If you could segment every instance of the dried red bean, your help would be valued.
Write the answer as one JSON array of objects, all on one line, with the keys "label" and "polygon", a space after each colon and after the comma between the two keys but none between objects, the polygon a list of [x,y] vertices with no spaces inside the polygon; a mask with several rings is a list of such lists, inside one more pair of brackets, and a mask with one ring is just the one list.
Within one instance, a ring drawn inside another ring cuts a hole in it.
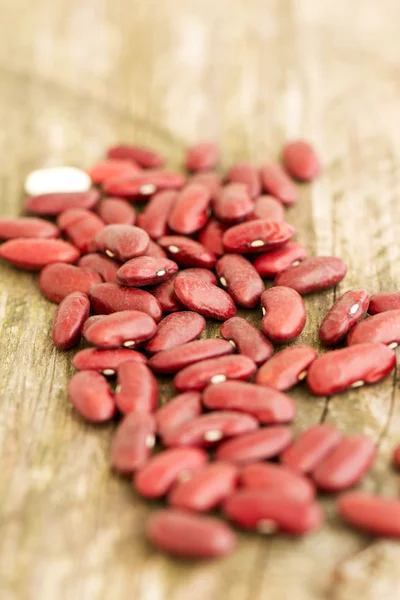
[{"label": "dried red bean", "polygon": [[179,347],[157,353],[148,362],[150,368],[159,373],[174,373],[194,363],[208,359],[212,359],[234,353],[233,345],[224,340],[218,339],[205,339],[190,342]]},{"label": "dried red bean", "polygon": [[170,279],[151,288],[149,290],[155,299],[158,303],[163,313],[170,313],[182,310],[182,306],[175,295],[174,290],[174,282],[177,275],[173,275]]},{"label": "dried red bean", "polygon": [[205,227],[199,232],[198,239],[200,243],[212,253],[218,256],[222,256],[224,253],[224,249],[222,241],[223,235],[228,228],[228,226],[212,218]]},{"label": "dried red bean", "polygon": [[21,217],[17,218],[0,218],[0,240],[10,240],[16,238],[43,238],[47,239],[59,237],[59,229],[53,224],[40,218],[30,217]]},{"label": "dried red bean", "polygon": [[370,302],[368,312],[371,316],[382,312],[393,310],[400,309],[400,292],[378,292],[380,293],[373,294],[370,298]]},{"label": "dried red bean", "polygon": [[335,286],[345,277],[347,270],[345,263],[340,258],[320,256],[321,257],[307,258],[297,265],[286,269],[278,274],[274,281],[274,285],[285,286],[293,288],[302,295],[326,289]]},{"label": "dried red bean", "polygon": [[153,318],[156,322],[160,321],[162,315],[162,311],[158,302],[153,295],[144,290],[120,286],[112,283],[102,283],[92,287],[89,294],[92,311],[98,314],[110,314],[130,310],[136,310],[147,314]]},{"label": "dried red bean", "polygon": [[159,245],[166,250],[177,263],[182,266],[212,268],[216,262],[216,258],[214,254],[201,244],[189,238],[181,236],[164,236],[158,239]]},{"label": "dried red bean", "polygon": [[311,181],[317,177],[321,169],[319,161],[313,147],[307,142],[303,140],[297,140],[285,144],[282,156],[283,163],[286,169],[292,177],[301,181]]},{"label": "dried red bean", "polygon": [[146,256],[159,259],[161,258],[165,259],[167,258],[167,254],[157,243],[150,239],[149,245],[145,255]]},{"label": "dried red bean", "polygon": [[222,187],[222,180],[219,174],[213,172],[209,172],[204,171],[200,172],[197,172],[190,177],[190,182],[202,185],[209,189],[212,199],[215,199],[219,193]]},{"label": "dried red bean", "polygon": [[312,473],[312,477],[317,487],[325,491],[334,492],[343,490],[359,482],[371,466],[376,454],[376,447],[374,441],[370,438],[364,435],[353,435],[351,436],[343,437],[333,450],[321,461]]},{"label": "dried red bean", "polygon": [[189,558],[201,559],[206,558],[217,558],[229,554],[236,548],[236,535],[226,524],[215,518],[195,515],[182,511],[170,509],[158,510],[147,521],[146,532],[147,538],[155,547],[173,555]]},{"label": "dried red bean", "polygon": [[258,329],[244,318],[235,316],[229,319],[222,324],[220,331],[222,337],[227,340],[232,341],[238,352],[238,353],[247,356],[251,359],[258,365],[263,363],[271,357],[273,353],[273,349],[272,345]]},{"label": "dried red bean", "polygon": [[251,198],[257,198],[261,192],[261,183],[259,171],[254,165],[250,163],[243,162],[233,165],[228,171],[226,176],[227,182],[244,184],[247,188]]},{"label": "dried red bean", "polygon": [[133,350],[118,348],[120,349],[102,350],[95,348],[87,348],[80,351],[73,357],[73,366],[78,370],[92,370],[102,372],[103,375],[110,376],[114,375],[119,366],[124,362],[129,361],[134,361],[142,363],[146,363],[146,357],[142,354]]},{"label": "dried red bean", "polygon": [[76,345],[80,339],[82,325],[88,316],[90,308],[90,303],[86,294],[79,292],[74,292],[64,298],[57,309],[54,319],[52,334],[53,341],[57,348],[64,350],[68,349]]},{"label": "dried red bean", "polygon": [[239,224],[228,229],[223,236],[223,243],[225,251],[229,252],[233,252],[241,254],[259,252],[280,247],[287,243],[291,239],[295,233],[295,229],[290,225],[284,222],[275,222],[264,219],[258,219]]},{"label": "dried red bean", "polygon": [[129,225],[114,224],[105,226],[95,237],[94,242],[97,250],[103,252],[108,256],[124,262],[134,257],[144,255],[149,245],[149,236],[145,231],[137,227]]},{"label": "dried red bean", "polygon": [[110,387],[106,379],[99,373],[92,371],[80,371],[73,376],[69,383],[68,389],[69,397],[74,407],[82,417],[91,422],[102,422],[110,420],[113,416],[115,412],[115,404],[113,395]]},{"label": "dried red bean", "polygon": [[232,410],[246,413],[251,415],[261,423],[268,424],[286,423],[292,421],[296,411],[294,403],[290,397],[274,389],[243,382],[239,381],[228,381],[221,383],[209,386],[204,390],[203,402],[206,407],[212,410]]},{"label": "dried red bean", "polygon": [[97,233],[104,228],[104,222],[97,215],[90,211],[85,209],[68,209],[60,214],[57,220],[57,224],[66,236],[83,254],[92,249],[93,241]]},{"label": "dried red bean", "polygon": [[354,527],[375,535],[396,538],[400,538],[400,502],[398,499],[386,498],[362,492],[350,492],[340,497],[337,504],[339,514],[346,522]]},{"label": "dried red bean", "polygon": [[172,208],[177,198],[178,194],[176,191],[166,190],[157,193],[153,196],[151,198],[144,210],[138,217],[138,225],[147,232],[150,238],[157,240],[159,238],[166,235],[168,232],[168,218]]},{"label": "dried red bean", "polygon": [[97,210],[99,215],[105,224],[123,224],[134,225],[136,220],[136,214],[134,208],[126,201],[119,198],[114,198],[110,197],[104,199],[99,205]]},{"label": "dried red bean", "polygon": [[237,467],[233,464],[221,462],[214,462],[193,475],[190,479],[183,481],[177,483],[169,494],[168,501],[173,507],[198,512],[205,512],[214,509],[233,492],[237,485],[239,472]]},{"label": "dried red bean", "polygon": [[28,212],[41,215],[56,216],[68,209],[76,208],[89,210],[93,209],[100,199],[100,193],[96,189],[92,189],[86,192],[65,192],[44,194],[28,198],[25,204],[25,208]]},{"label": "dried red bean", "polygon": [[232,183],[223,187],[213,203],[213,211],[217,219],[227,224],[234,224],[244,220],[253,212],[254,204],[247,188],[244,184],[238,183]]},{"label": "dried red bean", "polygon": [[272,221],[279,222],[285,221],[285,210],[281,202],[272,196],[264,195],[259,197],[255,200],[253,212],[249,217],[249,219],[267,219]]},{"label": "dried red bean", "polygon": [[186,422],[190,421],[199,416],[202,412],[201,394],[198,392],[187,392],[176,396],[159,408],[154,415],[156,420],[157,432],[162,436],[170,429],[175,428]]},{"label": "dried red bean", "polygon": [[175,279],[174,284],[174,291],[179,301],[188,309],[197,312],[205,317],[221,320],[225,320],[235,315],[236,311],[235,305],[231,297],[223,290],[211,284],[192,276],[180,276]]},{"label": "dried red bean", "polygon": [[341,434],[334,426],[324,423],[309,428],[300,435],[281,455],[280,459],[282,463],[291,469],[305,474],[315,470],[317,467],[334,448],[338,445],[342,438]]},{"label": "dried red bean", "polygon": [[308,254],[306,249],[300,244],[296,242],[289,242],[283,247],[257,256],[254,262],[254,267],[262,278],[273,278],[283,270],[296,265],[307,257]]},{"label": "dried red bean", "polygon": [[139,413],[147,413],[154,412],[157,406],[158,400],[158,385],[154,376],[145,364],[140,363],[136,361],[126,361],[119,365],[117,372],[117,377],[118,385],[116,389],[115,399],[117,406],[122,413],[128,413],[132,412]]},{"label": "dried red bean", "polygon": [[400,443],[395,449],[393,455],[393,461],[394,465],[398,468],[400,468]]},{"label": "dried red bean", "polygon": [[195,448],[176,448],[165,450],[151,457],[147,463],[140,469],[136,473],[133,480],[134,486],[138,493],[145,497],[152,498],[156,498],[164,496],[175,482],[182,477],[187,476],[191,471],[195,471],[204,466],[208,459],[207,455],[203,450]]},{"label": "dried red bean", "polygon": [[300,502],[311,502],[315,496],[315,488],[311,482],[305,477],[294,472],[290,469],[283,466],[272,463],[263,462],[246,465],[241,469],[240,480],[242,486],[248,489],[262,490],[274,493],[277,492]]},{"label": "dried red bean", "polygon": [[97,347],[107,349],[116,348],[120,346],[133,347],[140,343],[149,339],[153,336],[156,330],[156,323],[151,317],[143,312],[135,310],[126,310],[105,316],[98,322],[91,326],[85,333],[87,341]]},{"label": "dried red bean", "polygon": [[155,444],[155,421],[153,416],[149,414],[136,412],[128,414],[121,422],[118,427],[112,440],[111,455],[111,464],[114,469],[122,473],[132,473],[137,469],[143,466],[148,459]]},{"label": "dried red bean", "polygon": [[320,327],[319,333],[319,337],[322,343],[326,345],[333,345],[341,341],[352,327],[365,315],[368,309],[369,301],[369,296],[367,292],[363,290],[351,290],[342,295],[334,304],[325,317]]},{"label": "dried red bean", "polygon": [[128,177],[141,171],[138,166],[127,160],[117,159],[116,158],[103,161],[95,164],[86,171],[94,184],[102,184],[109,179],[112,179],[118,177]]},{"label": "dried red bean", "polygon": [[176,312],[165,317],[158,326],[154,337],[147,343],[146,348],[147,352],[155,353],[178,347],[195,339],[204,331],[206,324],[205,319],[200,315],[194,312],[188,311]]},{"label": "dried red bean", "polygon": [[79,259],[78,264],[79,267],[85,267],[90,268],[96,271],[101,277],[105,282],[112,283],[116,283],[116,274],[119,268],[120,264],[116,261],[110,258],[100,254],[94,253],[90,253],[83,256]]},{"label": "dried red bean", "polygon": [[265,164],[261,167],[260,174],[262,185],[265,191],[278,199],[285,204],[290,205],[294,204],[298,199],[298,195],[296,187],[290,177],[280,165],[276,163],[270,162]]},{"label": "dried red bean", "polygon": [[292,442],[292,433],[288,427],[277,425],[255,431],[238,436],[219,445],[216,454],[217,460],[223,460],[230,461],[241,464],[249,463],[271,458],[277,455]]},{"label": "dried red bean", "polygon": [[54,263],[44,267],[40,273],[39,278],[39,287],[43,295],[52,302],[59,303],[67,296],[73,292],[81,292],[87,294],[92,287],[97,284],[102,282],[100,275],[95,271],[91,269],[63,263]]},{"label": "dried red bean", "polygon": [[99,322],[104,319],[104,315],[96,315],[88,318],[86,320],[83,324],[81,334],[82,332],[83,337],[86,337],[86,333],[90,327],[94,324]]},{"label": "dried red bean", "polygon": [[178,277],[185,276],[193,276],[201,280],[217,286],[217,279],[213,272],[207,269],[198,267],[199,268],[193,267],[194,268],[189,268],[182,270],[178,273]]},{"label": "dried red bean", "polygon": [[155,258],[147,256],[141,256],[130,260],[120,267],[117,273],[117,280],[120,285],[140,287],[154,284],[168,280],[178,269],[178,265],[174,262],[166,258]]},{"label": "dried red bean", "polygon": [[378,343],[364,343],[337,350],[328,352],[314,361],[308,370],[307,381],[308,386],[312,393],[319,396],[327,396],[341,392],[351,387],[358,387],[368,383],[374,383],[381,380],[392,371],[396,363],[395,353],[390,348]]},{"label": "dried red bean", "polygon": [[247,259],[240,255],[234,254],[226,254],[218,260],[216,266],[216,270],[221,284],[229,293],[237,305],[249,308],[257,306],[264,291],[264,285],[261,278],[253,266]]},{"label": "dried red bean", "polygon": [[165,159],[158,151],[144,147],[128,144],[119,144],[108,149],[107,156],[109,159],[128,160],[138,165],[143,168],[157,168],[162,167],[165,163]]},{"label": "dried red bean", "polygon": [[220,157],[220,150],[217,144],[213,142],[203,142],[194,145],[188,148],[186,154],[186,168],[190,171],[206,171],[215,168],[219,161]]},{"label": "dried red bean", "polygon": [[173,205],[169,214],[168,220],[168,224],[171,230],[179,234],[189,235],[199,230],[207,223],[211,198],[209,189],[199,184],[188,184],[178,195],[176,200]]},{"label": "dried red bean", "polygon": [[261,325],[262,332],[271,340],[278,343],[285,343],[295,338],[301,333],[305,326],[306,322],[306,311],[303,299],[295,290],[288,287],[280,286],[276,286],[263,292],[261,298],[261,302],[263,314]]},{"label": "dried red bean", "polygon": [[285,391],[296,385],[306,377],[307,371],[310,365],[317,357],[317,352],[312,347],[300,345],[298,346],[288,347],[272,356],[259,370],[256,376],[256,383],[274,388],[281,391]]},{"label": "dried red bean", "polygon": [[7,241],[0,246],[0,257],[14,265],[23,269],[37,271],[48,264],[60,262],[67,263],[73,263],[79,258],[79,251],[72,245],[62,240],[56,239],[26,238],[19,238]]},{"label": "dried red bean", "polygon": [[255,363],[247,357],[242,355],[236,355],[232,356],[225,356],[204,360],[190,365],[182,370],[175,376],[174,381],[175,388],[179,391],[194,390],[199,390],[204,389],[209,383],[220,383],[229,379],[238,380],[247,380],[255,373],[256,369]]},{"label": "dried red bean", "polygon": [[178,173],[163,171],[149,170],[124,178],[122,177],[108,180],[104,183],[103,188],[104,192],[109,195],[127,198],[138,201],[142,201],[159,191],[170,189],[179,189],[183,187],[185,183],[185,177]]},{"label": "dried red bean", "polygon": [[347,337],[347,343],[349,346],[369,342],[381,343],[387,345],[391,348],[396,348],[400,341],[400,309],[379,313],[364,320],[353,327]]}]

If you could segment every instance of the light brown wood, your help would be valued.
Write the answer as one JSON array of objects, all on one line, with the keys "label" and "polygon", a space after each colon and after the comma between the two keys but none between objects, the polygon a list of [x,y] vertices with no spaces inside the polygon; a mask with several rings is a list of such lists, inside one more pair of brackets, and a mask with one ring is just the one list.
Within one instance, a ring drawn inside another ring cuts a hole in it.
[{"label": "light brown wood", "polygon": [[[322,153],[325,173],[314,185],[301,187],[301,201],[287,215],[312,254],[335,254],[348,262],[348,275],[337,290],[307,298],[309,321],[300,341],[317,344],[317,326],[336,295],[356,286],[374,291],[399,289],[400,189],[399,171],[400,149],[400,44],[399,37],[400,5],[398,1],[276,0],[14,0],[2,3],[0,29],[1,215],[19,215],[23,201],[22,184],[31,169],[58,163],[88,167],[114,141],[136,141],[161,149],[173,167],[180,167],[185,145],[201,139],[218,139],[222,144],[225,167],[237,159],[263,160],[276,155],[285,139],[301,136],[311,139]],[[205,600],[394,600],[400,597],[399,544],[376,540],[351,531],[336,519],[333,499],[325,500],[326,523],[320,532],[303,539],[267,538],[241,534],[238,552],[221,562],[193,564],[172,560],[154,551],[143,540],[144,520],[153,507],[135,496],[129,483],[109,473],[108,456],[113,426],[87,427],[73,412],[66,396],[73,352],[56,352],[49,337],[54,307],[40,296],[35,275],[1,265],[0,297],[0,366],[1,524],[0,547],[0,600]],[[325,419],[346,432],[367,432],[380,442],[379,459],[361,487],[397,496],[400,480],[389,465],[392,448],[400,439],[400,413],[397,372],[382,383],[325,400],[314,398],[299,388],[293,392],[298,408],[296,431]]]}]

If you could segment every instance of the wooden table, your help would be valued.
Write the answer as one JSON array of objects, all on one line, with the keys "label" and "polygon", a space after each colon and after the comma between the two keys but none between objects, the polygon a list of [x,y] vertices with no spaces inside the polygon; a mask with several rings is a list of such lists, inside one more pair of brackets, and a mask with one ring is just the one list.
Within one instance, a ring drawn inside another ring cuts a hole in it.
[{"label": "wooden table", "polygon": [[[221,141],[225,167],[240,158],[260,161],[277,155],[284,140],[304,135],[322,151],[324,175],[313,185],[301,188],[301,200],[287,215],[312,254],[339,255],[348,264],[348,275],[336,290],[307,298],[308,324],[299,341],[316,345],[318,325],[337,295],[349,289],[392,290],[399,288],[400,188],[400,51],[399,34],[400,6],[398,0],[338,2],[334,0],[57,0],[1,2],[0,88],[1,214],[19,215],[23,201],[22,184],[27,173],[35,167],[62,163],[86,167],[103,155],[106,146],[124,139],[157,147],[169,157],[171,167],[180,167],[185,145],[204,138]],[[66,396],[73,352],[56,352],[49,337],[54,309],[38,292],[37,276],[2,265],[1,269],[0,432],[2,465],[0,472],[1,533],[0,540],[0,600],[359,600],[395,600],[400,597],[399,544],[370,538],[349,530],[335,516],[334,500],[325,500],[326,522],[321,531],[303,539],[270,538],[241,534],[238,552],[221,562],[196,564],[174,561],[156,552],[143,541],[144,520],[154,507],[136,497],[129,483],[109,473],[108,452],[114,426],[87,427],[73,412]],[[400,483],[389,464],[392,448],[400,439],[400,407],[395,373],[380,384],[327,399],[315,399],[302,389],[293,392],[298,408],[296,431],[322,421],[334,423],[344,432],[366,432],[379,442],[379,459],[361,487],[397,496]]]}]

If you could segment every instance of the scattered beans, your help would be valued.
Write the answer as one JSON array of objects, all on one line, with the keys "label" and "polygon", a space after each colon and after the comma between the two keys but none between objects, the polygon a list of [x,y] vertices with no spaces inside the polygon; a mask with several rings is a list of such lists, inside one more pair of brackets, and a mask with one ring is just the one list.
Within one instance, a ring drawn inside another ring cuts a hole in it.
[{"label": "scattered beans", "polygon": [[231,296],[221,289],[212,284],[191,276],[180,276],[175,279],[174,286],[174,291],[180,303],[188,309],[197,312],[205,317],[221,320],[225,320],[233,316],[236,312],[236,308]]},{"label": "scattered beans", "polygon": [[134,208],[129,203],[122,199],[109,197],[111,198],[105,198],[99,205],[97,211],[102,220],[106,224],[121,224],[134,225],[136,220],[136,214]]},{"label": "scattered beans", "polygon": [[61,262],[66,263],[73,263],[79,258],[79,251],[72,245],[62,240],[56,239],[26,238],[18,238],[7,241],[0,246],[0,257],[17,267],[28,270],[37,271],[48,264]]},{"label": "scattered beans", "polygon": [[220,192],[213,202],[213,211],[218,220],[227,224],[233,224],[244,220],[253,212],[254,204],[250,196],[248,189],[245,184],[237,183],[230,183],[222,188]]},{"label": "scattered beans", "polygon": [[185,177],[178,173],[163,171],[150,170],[138,173],[129,177],[121,177],[108,180],[104,182],[103,187],[104,192],[108,195],[126,198],[136,201],[144,201],[150,196],[159,191],[171,189],[171,190],[180,189],[185,183]]},{"label": "scattered beans", "polygon": [[153,295],[144,290],[120,286],[113,283],[103,283],[93,286],[90,290],[90,298],[92,311],[98,314],[108,314],[117,313],[123,311],[136,310],[147,314],[157,322],[161,320],[162,310],[159,303]]},{"label": "scattered beans", "polygon": [[263,292],[261,298],[261,302],[263,313],[263,317],[261,325],[262,332],[270,339],[275,342],[280,343],[288,342],[296,337],[301,333],[305,326],[306,320],[306,311],[303,299],[294,289],[283,286],[276,286]]},{"label": "scattered beans", "polygon": [[238,163],[232,166],[227,172],[226,179],[231,183],[237,183],[245,185],[251,198],[257,198],[261,192],[261,183],[259,171],[253,164],[244,162],[242,163]]},{"label": "scattered beans", "polygon": [[240,355],[224,356],[201,361],[186,367],[177,374],[174,379],[174,386],[178,391],[197,390],[201,390],[211,383],[220,383],[229,379],[246,380],[250,378],[256,371],[256,366],[254,362],[246,356]]},{"label": "scattered beans", "polygon": [[45,193],[28,198],[25,204],[25,208],[28,212],[40,215],[56,216],[68,209],[85,209],[90,210],[94,208],[100,199],[100,195],[97,190],[93,189],[85,192]]},{"label": "scattered beans", "polygon": [[0,218],[0,240],[9,240],[17,238],[43,238],[47,239],[59,237],[59,230],[57,226],[49,222],[39,218],[29,217],[22,217],[18,218]]},{"label": "scattered beans", "polygon": [[144,355],[133,350],[120,348],[109,350],[102,350],[95,348],[87,348],[80,351],[74,356],[73,365],[77,370],[91,370],[98,371],[107,376],[114,376],[118,368],[123,362],[130,361],[134,361],[142,363],[146,363],[146,359]]},{"label": "scattered beans", "polygon": [[324,423],[309,428],[300,435],[289,447],[285,449],[280,458],[282,463],[291,469],[302,473],[307,474],[315,470],[318,466],[333,450],[340,442],[342,438],[341,434],[334,426]]},{"label": "scattered beans", "polygon": [[295,229],[290,225],[284,222],[275,222],[264,219],[257,219],[236,225],[228,229],[223,236],[223,245],[226,252],[232,252],[241,254],[259,252],[270,250],[283,246],[292,238],[295,233]]},{"label": "scattered beans", "polygon": [[347,267],[341,259],[333,257],[321,257],[307,258],[298,265],[286,269],[278,274],[274,281],[274,285],[285,286],[293,288],[301,295],[323,290],[337,285],[346,275]]},{"label": "scattered beans", "polygon": [[179,193],[173,205],[169,214],[168,221],[169,228],[176,233],[181,234],[189,235],[199,230],[207,223],[209,207],[211,199],[211,195],[208,188],[199,184],[189,184]]},{"label": "scattered beans", "polygon": [[155,258],[147,256],[141,256],[128,261],[120,267],[117,273],[117,280],[120,285],[125,286],[134,286],[139,287],[153,285],[170,279],[173,274],[177,272],[179,266],[174,262],[165,258]]},{"label": "scattered beans", "polygon": [[272,196],[264,195],[260,196],[255,200],[253,212],[249,219],[265,219],[276,222],[280,222],[285,221],[285,210],[281,202]]},{"label": "scattered beans", "polygon": [[166,316],[158,326],[154,337],[147,343],[146,348],[147,352],[156,353],[178,347],[195,339],[202,333],[206,325],[205,319],[200,315],[194,312],[185,311],[183,312],[176,312],[170,315]]},{"label": "scattered beans", "polygon": [[125,262],[134,257],[144,255],[149,245],[149,236],[145,231],[137,227],[129,225],[113,224],[115,225],[108,225],[98,232],[94,240],[95,249],[104,253],[111,258],[115,258],[121,262]]},{"label": "scattered beans", "polygon": [[145,169],[153,169],[161,167],[165,164],[165,159],[159,152],[145,147],[127,144],[120,144],[109,148],[107,155],[108,159],[127,160]]},{"label": "scattered beans", "polygon": [[290,389],[301,381],[306,377],[308,368],[317,357],[317,353],[312,347],[300,345],[286,348],[277,353],[264,363],[256,375],[256,383],[274,388],[281,391],[285,391]]},{"label": "scattered beans", "polygon": [[186,168],[190,171],[206,171],[215,168],[219,162],[220,152],[218,145],[213,142],[203,142],[187,148],[186,157]]},{"label": "scattered beans", "polygon": [[232,254],[226,254],[219,259],[216,265],[216,270],[221,284],[228,292],[236,304],[247,308],[251,308],[257,306],[264,291],[264,285],[262,280],[253,266],[247,259],[240,255]]},{"label": "scattered beans", "polygon": [[228,230],[228,226],[214,219],[210,219],[205,227],[199,233],[198,238],[200,243],[212,253],[217,256],[222,256],[224,253],[224,249],[222,240],[224,233]]},{"label": "scattered beans", "polygon": [[118,427],[112,440],[111,455],[111,464],[114,469],[119,472],[128,474],[133,472],[144,465],[147,461],[155,444],[155,421],[153,416],[149,414],[137,412],[132,412],[124,417]]},{"label": "scattered beans", "polygon": [[382,292],[374,294],[370,297],[370,301],[368,311],[369,315],[374,315],[383,312],[393,310],[400,309],[400,292]]},{"label": "scattered beans", "polygon": [[308,257],[307,250],[300,244],[296,242],[288,242],[285,246],[257,256],[254,262],[254,267],[262,278],[274,278],[277,274],[290,267],[295,266],[301,261]]},{"label": "scattered beans", "polygon": [[97,163],[86,171],[94,184],[102,184],[110,179],[122,177],[128,177],[140,172],[140,169],[133,163],[127,160],[117,159],[111,159]]},{"label": "scattered beans", "polygon": [[164,236],[158,239],[159,245],[166,250],[169,255],[181,266],[211,268],[216,264],[216,258],[213,252],[209,251],[208,249],[192,239],[181,236]]},{"label": "scattered beans", "polygon": [[370,317],[354,326],[349,333],[347,337],[347,343],[349,346],[362,343],[381,343],[387,345],[391,348],[396,348],[400,341],[400,309],[382,312]]},{"label": "scattered beans", "polygon": [[150,339],[154,334],[156,330],[156,323],[150,316],[142,312],[135,310],[126,310],[104,316],[99,322],[94,323],[85,333],[87,341],[97,347],[108,349],[117,348],[121,346],[132,348],[140,343]]},{"label": "scattered beans", "polygon": [[59,303],[67,296],[73,292],[81,292],[87,295],[91,288],[102,281],[100,275],[92,269],[83,267],[79,267],[64,263],[54,263],[44,267],[41,271],[39,277],[39,287],[43,295],[52,302]]},{"label": "scattered beans", "polygon": [[224,340],[218,339],[205,339],[190,342],[181,346],[160,352],[151,357],[148,363],[150,368],[158,373],[175,373],[180,370],[193,364],[208,359],[212,359],[234,353],[233,345]]},{"label": "scattered beans", "polygon": [[279,164],[270,162],[265,164],[261,168],[260,173],[263,189],[286,205],[293,205],[298,199],[297,190],[293,182],[283,168]]},{"label": "scattered beans", "polygon": [[37,196],[42,194],[59,193],[83,193],[89,190],[91,183],[90,177],[83,170],[72,167],[64,166],[62,167],[55,167],[36,170],[30,173],[25,182],[25,189],[26,193],[33,196]]},{"label": "scattered beans", "polygon": [[319,337],[322,343],[326,345],[333,345],[343,340],[351,328],[364,317],[368,309],[369,301],[369,294],[363,290],[351,290],[342,295],[334,304],[323,320],[319,332]]},{"label": "scattered beans", "polygon": [[286,144],[283,150],[283,155],[282,157],[284,166],[291,176],[301,181],[311,181],[319,175],[321,167],[316,154],[312,146],[307,142],[303,140],[298,140]]},{"label": "scattered beans", "polygon": [[218,448],[216,454],[216,459],[229,461],[241,464],[245,464],[271,458],[277,455],[289,445],[292,440],[292,433],[288,427],[277,425],[255,431],[238,436],[221,444]]},{"label": "scattered beans", "polygon": [[80,371],[73,376],[69,383],[68,390],[70,399],[74,407],[83,418],[91,422],[104,422],[110,420],[113,416],[116,408],[113,395],[110,387],[104,376],[94,371]]},{"label": "scattered beans", "polygon": [[79,259],[78,264],[79,267],[83,267],[90,268],[97,272],[105,282],[112,283],[116,283],[116,274],[119,268],[120,264],[116,261],[103,255],[95,253],[89,253]]},{"label": "scattered beans", "polygon": [[385,498],[363,492],[350,492],[341,496],[337,504],[340,516],[348,523],[354,527],[375,535],[396,538],[400,538],[400,501],[397,499]]},{"label": "scattered beans", "polygon": [[157,240],[168,233],[168,219],[171,211],[176,201],[178,194],[176,191],[167,190],[156,193],[150,200],[143,211],[138,217],[138,225],[147,232],[150,238]]},{"label": "scattered beans", "polygon": [[149,413],[154,412],[157,406],[158,398],[158,385],[154,376],[145,364],[135,361],[125,361],[118,366],[117,375],[118,384],[116,391],[115,399],[117,406],[122,413],[128,413],[132,412],[139,413]]},{"label": "scattered beans", "polygon": [[273,353],[273,349],[272,345],[266,337],[253,325],[243,318],[235,316],[229,319],[222,324],[220,332],[222,337],[232,342],[239,353],[249,357],[258,365],[262,364],[271,357]]},{"label": "scattered beans", "polygon": [[198,392],[186,392],[175,397],[158,409],[155,414],[157,428],[157,432],[162,436],[169,430],[178,427],[184,423],[188,422],[199,416],[202,412],[201,394]]},{"label": "scattered beans", "polygon": [[315,496],[315,488],[309,479],[292,471],[292,470],[284,466],[266,462],[245,465],[242,469],[240,475],[240,482],[242,486],[248,489],[262,490],[274,493],[279,493],[291,498],[300,502],[311,502]]},{"label": "scattered beans", "polygon": [[90,308],[90,303],[86,294],[79,292],[74,292],[65,297],[60,304],[55,315],[52,332],[52,339],[57,348],[61,350],[66,350],[74,346],[79,342],[81,334],[81,329],[84,322],[88,316]]}]

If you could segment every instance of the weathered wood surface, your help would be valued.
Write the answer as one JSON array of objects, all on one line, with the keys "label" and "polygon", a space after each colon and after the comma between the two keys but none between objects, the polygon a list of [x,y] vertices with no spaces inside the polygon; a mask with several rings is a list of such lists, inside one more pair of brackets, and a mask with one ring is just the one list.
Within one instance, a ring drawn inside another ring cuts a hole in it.
[{"label": "weathered wood surface", "polygon": [[[335,0],[123,0],[2,0],[1,5],[0,85],[1,215],[18,215],[23,200],[22,181],[31,168],[64,162],[86,167],[100,156],[107,145],[118,140],[134,140],[157,147],[169,156],[171,166],[179,166],[185,144],[204,138],[217,138],[223,146],[225,166],[237,159],[261,160],[276,155],[285,139],[301,135],[313,140],[322,153],[325,170],[318,182],[302,189],[299,205],[290,210],[288,220],[298,228],[298,238],[315,254],[335,254],[348,262],[349,274],[337,290],[307,298],[309,321],[300,341],[316,344],[317,326],[336,295],[356,286],[372,291],[399,289],[400,190],[399,171],[400,149],[400,43],[399,39],[400,3],[396,0],[339,2]],[[108,454],[113,426],[89,427],[75,416],[65,396],[72,354],[57,352],[48,339],[54,307],[39,295],[35,276],[1,265],[0,432],[1,456],[0,483],[0,600],[186,600],[293,600],[393,600],[400,598],[399,545],[353,533],[336,519],[333,501],[326,501],[327,522],[321,531],[302,540],[241,535],[240,547],[235,555],[218,563],[192,564],[169,560],[143,543],[143,521],[152,507],[134,495],[129,483],[109,473]],[[367,432],[380,442],[379,459],[362,487],[397,496],[400,482],[388,464],[392,448],[400,439],[400,406],[396,374],[382,383],[326,400],[316,400],[299,388],[294,394],[298,404],[297,429],[325,420],[336,424],[345,432]]]}]

